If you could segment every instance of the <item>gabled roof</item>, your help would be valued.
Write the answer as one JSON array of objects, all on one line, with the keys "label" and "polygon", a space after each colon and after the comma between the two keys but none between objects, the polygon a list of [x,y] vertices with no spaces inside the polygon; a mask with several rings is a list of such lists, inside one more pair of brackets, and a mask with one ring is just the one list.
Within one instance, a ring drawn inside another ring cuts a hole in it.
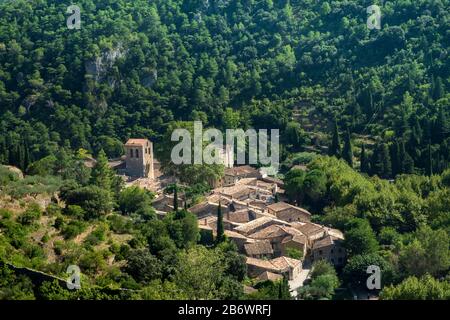
[{"label": "gabled roof", "polygon": [[255,255],[269,255],[273,254],[273,249],[269,241],[257,241],[259,242],[249,243],[245,244],[244,246],[246,254],[246,255],[250,256]]},{"label": "gabled roof", "polygon": [[294,236],[298,235],[299,236],[303,236],[301,232],[291,227],[289,227],[281,225],[272,225],[250,235],[249,234],[249,238],[258,239],[271,239],[279,237],[284,237],[291,236],[291,238]]},{"label": "gabled roof", "polygon": [[287,209],[291,208],[291,205],[287,204],[289,203],[281,202],[276,202],[278,203],[274,203],[268,206],[268,208],[276,212],[278,212]]},{"label": "gabled roof", "polygon": [[265,281],[269,280],[273,282],[278,281],[283,279],[283,276],[279,274],[274,273],[267,271],[266,271],[262,273],[256,278],[260,281]]},{"label": "gabled roof", "polygon": [[301,263],[301,261],[287,257],[282,256],[271,260],[265,260],[247,257],[246,263],[249,265],[255,266],[262,269],[265,269],[266,271],[282,273],[287,271],[291,268],[298,267]]},{"label": "gabled roof", "polygon": [[146,146],[150,141],[147,139],[130,139],[126,142],[125,146]]},{"label": "gabled roof", "polygon": [[281,212],[288,209],[294,209],[301,212],[302,213],[310,216],[311,214],[311,213],[304,209],[299,207],[294,206],[284,202],[277,202],[279,203],[274,203],[268,206],[267,208],[276,212]]},{"label": "gabled roof", "polygon": [[314,250],[332,245],[333,245],[341,239],[339,239],[337,238],[329,235],[319,240],[316,240],[313,245],[312,248]]},{"label": "gabled roof", "polygon": [[250,221],[255,219],[256,214],[254,213],[252,214],[249,209],[244,209],[236,211],[227,213],[224,218],[232,222],[239,223],[246,223]]},{"label": "gabled roof", "polygon": [[299,223],[301,222],[299,222],[295,222],[291,225],[295,228],[300,231],[304,234],[309,237],[310,236],[323,233],[325,231],[323,226],[316,224],[308,222]]},{"label": "gabled roof", "polygon": [[268,217],[260,217],[260,218],[253,220],[234,229],[236,231],[246,233],[251,233],[258,229],[258,228],[263,227],[270,224],[276,223],[274,220]]}]

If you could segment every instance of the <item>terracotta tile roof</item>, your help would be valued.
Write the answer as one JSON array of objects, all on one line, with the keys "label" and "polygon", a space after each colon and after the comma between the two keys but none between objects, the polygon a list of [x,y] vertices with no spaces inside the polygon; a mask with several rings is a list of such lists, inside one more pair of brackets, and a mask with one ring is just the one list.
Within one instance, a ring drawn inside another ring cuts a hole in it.
[{"label": "terracotta tile roof", "polygon": [[226,219],[232,222],[239,223],[246,223],[256,218],[256,214],[254,212],[253,214],[247,209],[227,213],[225,216]]},{"label": "terracotta tile roof", "polygon": [[272,177],[266,176],[268,177],[264,177],[262,180],[268,183],[275,183],[279,186],[284,186],[284,182],[280,179]]},{"label": "terracotta tile roof", "polygon": [[301,223],[299,222],[294,222],[296,223],[292,223],[292,226],[303,233],[304,234],[309,237],[310,236],[323,233],[325,232],[324,227],[320,225],[308,222]]},{"label": "terracotta tile roof", "polygon": [[289,209],[294,209],[303,213],[310,216],[312,214],[305,209],[295,206],[289,204],[284,202],[277,202],[279,203],[275,203],[268,206],[268,209],[272,210],[276,212],[280,212]]},{"label": "terracotta tile roof", "polygon": [[260,281],[265,281],[269,280],[273,282],[278,281],[283,279],[283,276],[279,274],[274,273],[267,271],[266,271],[262,273],[256,278]]},{"label": "terracotta tile roof", "polygon": [[268,208],[276,212],[278,212],[287,209],[291,208],[291,205],[287,204],[289,203],[281,202],[277,202],[279,203],[274,203],[268,206]]},{"label": "terracotta tile roof", "polygon": [[234,229],[236,231],[246,233],[251,233],[258,229],[259,228],[263,227],[264,225],[268,225],[274,223],[274,220],[268,217],[262,217],[257,219],[256,219],[240,226]]},{"label": "terracotta tile roof", "polygon": [[225,175],[238,176],[249,174],[257,173],[257,169],[254,168],[250,166],[246,165],[247,166],[239,166],[231,168],[226,168],[225,171]]},{"label": "terracotta tile roof", "polygon": [[341,240],[332,236],[329,235],[319,240],[316,240],[313,245],[312,249],[314,250],[332,245],[334,245],[337,241]]},{"label": "terracotta tile roof", "polygon": [[304,235],[292,235],[284,238],[281,242],[282,243],[286,243],[291,241],[305,245],[307,244],[307,237]]},{"label": "terracotta tile roof", "polygon": [[258,239],[270,239],[285,236],[296,236],[294,235],[302,236],[302,233],[294,228],[280,225],[272,225],[250,235],[249,234],[249,238]]},{"label": "terracotta tile roof", "polygon": [[246,254],[246,255],[250,256],[255,255],[269,255],[273,254],[273,249],[269,241],[257,241],[259,242],[249,243],[245,244],[244,246]]},{"label": "terracotta tile roof", "polygon": [[126,142],[125,146],[145,146],[149,140],[147,139],[130,139]]},{"label": "terracotta tile roof", "polygon": [[[188,209],[189,212],[196,214],[198,218],[201,218],[205,216],[212,215],[216,215],[217,213],[218,207],[218,203],[212,203],[208,201],[207,201],[200,203]],[[226,206],[221,203],[222,211],[224,215],[227,210],[227,206]]]},{"label": "terracotta tile roof", "polygon": [[279,257],[272,260],[270,262],[279,269],[285,269],[289,267],[291,267],[293,268],[298,266],[302,262],[299,260],[283,256],[281,257]]},{"label": "terracotta tile roof", "polygon": [[257,185],[257,180],[258,182],[257,178],[243,178],[236,182],[236,185],[240,184],[241,185]]},{"label": "terracotta tile roof", "polygon": [[248,239],[248,238],[241,234],[230,230],[225,230],[224,232],[227,237],[231,238],[244,239]]},{"label": "terracotta tile roof", "polygon": [[289,268],[293,268],[298,267],[302,261],[282,256],[284,257],[280,257],[270,260],[265,260],[247,257],[246,264],[254,266],[267,270],[266,271],[278,272],[279,273],[285,272],[289,270]]}]

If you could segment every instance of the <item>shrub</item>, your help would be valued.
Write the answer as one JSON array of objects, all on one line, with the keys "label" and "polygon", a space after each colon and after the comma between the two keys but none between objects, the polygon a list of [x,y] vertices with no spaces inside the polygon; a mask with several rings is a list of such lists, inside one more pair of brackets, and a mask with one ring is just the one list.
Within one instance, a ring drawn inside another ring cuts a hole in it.
[{"label": "shrub", "polygon": [[38,204],[34,203],[32,203],[27,209],[26,211],[19,216],[18,221],[23,225],[30,225],[35,222],[41,217],[42,213],[42,212]]},{"label": "shrub", "polygon": [[61,229],[61,232],[65,239],[71,239],[82,233],[86,228],[86,223],[85,223],[81,221],[72,221],[67,224],[64,224]]}]

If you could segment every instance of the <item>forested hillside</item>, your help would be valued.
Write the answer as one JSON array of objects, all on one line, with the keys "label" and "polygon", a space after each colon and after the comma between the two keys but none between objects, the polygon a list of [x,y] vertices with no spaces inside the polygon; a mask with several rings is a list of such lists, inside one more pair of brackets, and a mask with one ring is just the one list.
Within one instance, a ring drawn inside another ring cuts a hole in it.
[{"label": "forested hillside", "polygon": [[[150,1],[98,0],[81,0],[77,2],[81,9],[81,30],[69,30],[66,25],[68,2],[40,0],[19,0],[0,3],[0,161],[26,169],[31,162],[55,153],[58,148],[65,147],[75,150],[83,148],[96,154],[102,146],[110,157],[120,154],[120,142],[131,136],[145,136],[158,142],[171,120],[202,120],[206,125],[227,128],[239,127],[280,128],[286,151],[298,151],[311,140],[300,125],[291,121],[292,110],[298,108],[316,133],[327,133],[319,143],[329,145],[335,122],[342,139],[348,132],[356,147],[353,151],[358,158],[363,136],[371,138],[372,143],[366,146],[367,158],[374,149],[383,158],[373,159],[365,171],[387,177],[404,172],[432,173],[442,171],[448,164],[450,155],[449,126],[449,0],[389,1],[382,5],[382,30],[368,30],[366,9],[373,1],[251,0],[158,0]],[[389,155],[390,169],[381,165]]]},{"label": "forested hillside", "polygon": [[[137,187],[124,188],[124,183],[108,165],[108,159],[123,155],[123,142],[131,137],[152,139],[161,163],[170,146],[167,142],[174,127],[192,128],[191,120],[201,120],[204,127],[280,129],[284,190],[291,203],[312,211],[312,221],[344,231],[348,262],[341,271],[328,266],[321,276],[299,290],[301,299],[335,298],[335,288],[357,288],[365,284],[367,265],[379,265],[383,274],[382,299],[450,299],[449,271],[450,197],[450,75],[449,70],[450,0],[335,1],[289,0],[77,0],[81,10],[81,29],[67,28],[69,1],[31,0],[0,0],[0,299],[290,299],[288,281],[266,282],[248,295],[243,287],[257,285],[247,276],[245,258],[225,236],[214,242],[199,231],[197,216],[173,203],[174,210],[158,220],[152,203],[156,194]],[[207,179],[223,173],[223,168],[200,166],[180,171],[187,186],[172,185],[164,191],[177,197],[178,187],[191,205],[200,202],[209,189]],[[83,290],[67,291],[56,283],[37,284],[13,271],[15,266],[31,268],[65,278],[67,266],[75,264],[82,269]],[[366,7],[378,3],[382,11],[381,29],[368,30]],[[98,160],[92,168],[84,165],[94,157]],[[221,208],[217,224],[223,226]]]}]

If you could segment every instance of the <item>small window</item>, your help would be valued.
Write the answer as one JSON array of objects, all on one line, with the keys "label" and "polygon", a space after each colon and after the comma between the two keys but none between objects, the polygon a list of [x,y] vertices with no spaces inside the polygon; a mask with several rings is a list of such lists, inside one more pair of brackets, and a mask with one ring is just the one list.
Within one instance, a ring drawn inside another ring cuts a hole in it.
[{"label": "small window", "polygon": [[322,255],[322,250],[319,250],[319,255]]},{"label": "small window", "polygon": [[133,149],[130,149],[130,158],[133,158]]},{"label": "small window", "polygon": [[137,149],[135,150],[136,158],[139,158],[139,150]]},{"label": "small window", "polygon": [[332,250],[331,248],[331,254],[335,253],[334,252],[333,248]]}]

